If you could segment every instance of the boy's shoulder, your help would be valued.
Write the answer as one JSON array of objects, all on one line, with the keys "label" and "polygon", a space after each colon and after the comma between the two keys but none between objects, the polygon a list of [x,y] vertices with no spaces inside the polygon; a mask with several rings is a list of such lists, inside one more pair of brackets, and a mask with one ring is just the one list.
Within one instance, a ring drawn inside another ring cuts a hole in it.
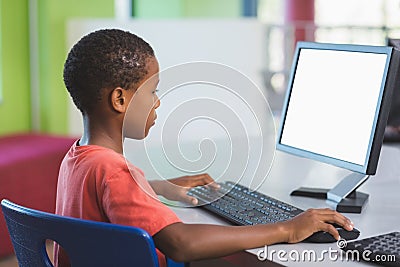
[{"label": "boy's shoulder", "polygon": [[118,184],[124,184],[126,185],[131,183],[133,178],[137,181],[145,180],[143,171],[128,161],[123,155],[105,147],[89,145],[89,146],[76,147],[75,154],[76,158],[73,162],[72,168],[76,168],[77,173],[85,174],[82,176],[92,177],[99,182],[109,184],[107,183],[118,181]]},{"label": "boy's shoulder", "polygon": [[91,168],[99,170],[103,170],[108,169],[116,171],[117,170],[128,170],[128,163],[124,156],[110,149],[101,146],[91,145],[85,146],[73,146],[69,152],[68,157],[80,165],[84,165],[84,168]]}]

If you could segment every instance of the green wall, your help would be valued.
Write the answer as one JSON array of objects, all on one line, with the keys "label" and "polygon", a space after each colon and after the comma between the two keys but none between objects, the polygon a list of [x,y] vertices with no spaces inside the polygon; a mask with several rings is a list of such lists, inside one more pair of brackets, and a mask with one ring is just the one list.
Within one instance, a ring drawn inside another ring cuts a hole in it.
[{"label": "green wall", "polygon": [[133,16],[141,18],[173,18],[182,17],[184,12],[183,11],[183,6],[184,0],[133,0]]},{"label": "green wall", "polygon": [[193,0],[185,0],[185,16],[190,17],[211,17],[215,18],[240,17],[241,13],[242,0],[203,0],[199,1]]},{"label": "green wall", "polygon": [[238,17],[241,13],[241,6],[242,0],[133,0],[133,13],[135,17],[146,18],[166,18],[189,17],[216,17],[220,18],[233,17]]},{"label": "green wall", "polygon": [[63,69],[63,65],[67,54],[66,41],[66,23],[69,18],[113,17],[114,13],[114,0],[108,0],[38,0],[39,30],[39,52],[40,68],[40,107],[41,130],[46,132],[63,134],[67,132],[67,107],[68,94],[64,86],[62,77]]},{"label": "green wall", "polygon": [[[110,17],[114,16],[114,0],[37,0],[39,35],[39,69],[40,91],[40,116],[41,124],[39,129],[43,132],[62,134],[67,134],[67,102],[68,96],[62,81],[62,70],[67,51],[66,44],[66,22],[69,18],[82,17],[89,18]],[[1,88],[0,117],[0,135],[5,134],[30,131],[31,127],[30,95],[29,44],[29,0],[0,0],[1,43],[0,56],[0,84]]]},{"label": "green wall", "polygon": [[[67,52],[66,41],[66,22],[71,18],[109,18],[114,16],[114,0],[37,0],[39,40],[39,64],[40,132],[59,134],[68,134],[68,96],[62,80],[62,71]],[[31,130],[29,53],[29,0],[0,0],[0,24],[1,29],[0,40],[0,88],[2,94],[0,102],[0,135],[8,133],[25,132]],[[240,17],[241,0],[133,0],[133,16],[140,18],[169,18],[192,17]]]},{"label": "green wall", "polygon": [[0,134],[7,134],[13,132],[18,132],[27,131],[31,129],[30,120],[29,61],[29,42],[28,38],[29,34],[28,23],[28,0],[0,0],[0,21],[1,27],[0,36],[1,40],[0,51],[1,67],[0,84],[1,88],[0,113]]}]

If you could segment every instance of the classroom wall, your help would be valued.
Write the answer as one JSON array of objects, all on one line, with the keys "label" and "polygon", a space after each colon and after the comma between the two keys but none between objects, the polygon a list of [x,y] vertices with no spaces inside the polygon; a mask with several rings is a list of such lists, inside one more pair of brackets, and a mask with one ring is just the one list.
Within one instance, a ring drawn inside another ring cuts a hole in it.
[{"label": "classroom wall", "polygon": [[[66,22],[72,18],[110,18],[114,16],[114,0],[37,0],[38,20],[39,70],[40,132],[59,134],[68,134],[68,95],[63,84],[62,77],[63,64],[67,53],[66,42]],[[0,62],[2,101],[0,105],[0,135],[18,132],[24,132],[32,130],[31,119],[29,53],[29,0],[0,0],[0,15],[1,29]],[[133,0],[133,15],[138,18],[169,18],[192,17],[239,17],[241,12],[241,0],[204,0],[200,1],[186,0]]]},{"label": "classroom wall", "polygon": [[241,6],[242,0],[203,0],[199,1],[187,0],[133,0],[133,13],[135,17],[144,18],[167,18],[190,17],[216,17],[220,18],[237,17],[241,15]]},{"label": "classroom wall", "polygon": [[63,66],[67,54],[66,41],[66,21],[70,18],[97,17],[113,17],[114,13],[114,0],[67,0],[40,0],[38,3],[39,27],[39,48],[40,74],[39,78],[40,82],[40,108],[41,130],[45,132],[63,134],[67,133],[67,104],[68,94],[64,86],[62,78]]},{"label": "classroom wall", "polygon": [[[45,132],[63,134],[67,133],[67,94],[62,81],[62,69],[66,54],[65,22],[72,17],[112,17],[114,13],[114,0],[71,0],[67,1],[59,0],[38,0],[37,4],[39,24],[39,42],[40,118],[41,122],[40,131]],[[29,30],[29,0],[0,0],[1,39],[0,62],[1,79],[0,126],[0,135],[19,132],[31,131],[30,79]]]},{"label": "classroom wall", "polygon": [[31,128],[30,120],[29,65],[28,20],[28,0],[0,0],[0,36],[1,40],[0,49],[0,85],[1,89],[0,104],[0,134],[15,132],[27,131]]}]

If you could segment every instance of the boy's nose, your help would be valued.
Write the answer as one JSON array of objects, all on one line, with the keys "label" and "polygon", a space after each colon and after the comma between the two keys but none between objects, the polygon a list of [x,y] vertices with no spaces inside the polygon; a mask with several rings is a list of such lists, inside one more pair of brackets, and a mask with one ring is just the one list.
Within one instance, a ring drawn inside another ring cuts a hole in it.
[{"label": "boy's nose", "polygon": [[157,97],[154,107],[156,110],[160,105],[160,99]]}]

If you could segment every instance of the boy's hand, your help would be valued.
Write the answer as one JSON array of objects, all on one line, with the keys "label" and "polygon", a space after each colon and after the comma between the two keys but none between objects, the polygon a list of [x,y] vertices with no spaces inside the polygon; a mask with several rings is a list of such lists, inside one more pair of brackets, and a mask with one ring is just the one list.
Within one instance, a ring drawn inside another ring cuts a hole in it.
[{"label": "boy's hand", "polygon": [[310,209],[302,213],[290,220],[282,223],[284,225],[285,231],[287,235],[287,243],[294,243],[299,242],[305,239],[315,232],[322,231],[329,232],[337,241],[340,237],[339,234],[335,227],[331,223],[335,223],[342,226],[345,230],[351,231],[353,228],[353,223],[347,218],[341,214],[333,210],[327,208],[325,209]]},{"label": "boy's hand", "polygon": [[155,191],[159,194],[170,200],[177,201],[181,201],[192,205],[196,205],[199,201],[194,197],[187,195],[188,190],[193,187],[200,186],[206,186],[216,190],[220,188],[220,187],[207,173],[190,176],[184,176],[163,181],[152,181],[151,184]]}]

